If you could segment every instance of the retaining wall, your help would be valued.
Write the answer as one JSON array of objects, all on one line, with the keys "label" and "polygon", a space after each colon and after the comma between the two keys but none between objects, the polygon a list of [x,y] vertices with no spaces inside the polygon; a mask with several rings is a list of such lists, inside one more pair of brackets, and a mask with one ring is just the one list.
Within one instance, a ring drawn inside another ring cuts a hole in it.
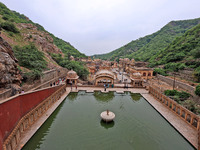
[{"label": "retaining wall", "polygon": [[[196,96],[194,92],[195,91],[195,87],[189,85],[179,81],[175,80],[175,87],[177,87],[178,85],[178,87],[183,89],[190,93],[191,95]],[[174,80],[170,78],[160,75],[157,75],[158,78],[163,81],[167,83],[172,86],[173,86]]]},{"label": "retaining wall", "polygon": [[[30,89],[25,89],[26,91],[39,89],[41,88],[45,88],[50,86],[50,83],[52,83],[56,81],[61,77],[65,77],[67,73],[68,70],[64,68],[60,68],[62,69],[54,69],[43,72],[43,76],[40,77],[40,80],[35,81],[34,85],[29,88]],[[9,89],[3,93],[0,94],[0,100],[3,100],[11,96],[12,91],[13,90]]]}]

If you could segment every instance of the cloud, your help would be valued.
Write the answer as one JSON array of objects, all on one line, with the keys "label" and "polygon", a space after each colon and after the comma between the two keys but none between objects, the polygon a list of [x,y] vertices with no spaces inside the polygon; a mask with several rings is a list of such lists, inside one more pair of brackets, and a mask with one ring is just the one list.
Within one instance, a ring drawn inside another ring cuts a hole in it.
[{"label": "cloud", "polygon": [[200,11],[199,7],[200,1],[198,0],[157,0],[72,0],[34,0],[30,1],[24,0],[3,0],[1,1],[10,8],[26,15],[32,20],[40,24],[50,32],[63,39],[69,42],[80,51],[88,55],[99,53],[105,53],[111,51],[124,45],[131,41],[152,33],[157,31],[172,20],[176,20],[191,19],[199,17]]}]

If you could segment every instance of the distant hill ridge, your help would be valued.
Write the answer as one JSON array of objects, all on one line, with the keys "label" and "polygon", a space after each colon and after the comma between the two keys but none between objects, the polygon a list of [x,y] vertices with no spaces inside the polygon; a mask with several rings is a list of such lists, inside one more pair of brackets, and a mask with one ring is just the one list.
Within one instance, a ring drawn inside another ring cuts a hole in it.
[{"label": "distant hill ridge", "polygon": [[130,42],[124,46],[121,47],[109,53],[105,54],[97,55],[93,55],[96,57],[94,58],[108,59],[112,60],[117,59],[121,57],[127,57],[131,59],[133,58],[136,60],[144,61],[148,61],[156,54],[160,51],[164,49],[172,43],[176,38],[181,36],[188,30],[200,23],[200,18],[196,18],[198,19],[185,20],[177,21],[172,21],[166,25],[161,29],[158,31],[154,33]]}]

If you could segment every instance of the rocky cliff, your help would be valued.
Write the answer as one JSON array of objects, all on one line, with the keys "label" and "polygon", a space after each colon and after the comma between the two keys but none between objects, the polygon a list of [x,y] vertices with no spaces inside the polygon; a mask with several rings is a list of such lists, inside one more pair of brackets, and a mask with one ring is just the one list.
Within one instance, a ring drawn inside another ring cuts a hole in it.
[{"label": "rocky cliff", "polygon": [[22,77],[21,77],[19,69],[17,67],[17,60],[14,56],[12,48],[1,36],[0,38],[0,88],[8,88],[15,84],[19,86],[21,82]]}]

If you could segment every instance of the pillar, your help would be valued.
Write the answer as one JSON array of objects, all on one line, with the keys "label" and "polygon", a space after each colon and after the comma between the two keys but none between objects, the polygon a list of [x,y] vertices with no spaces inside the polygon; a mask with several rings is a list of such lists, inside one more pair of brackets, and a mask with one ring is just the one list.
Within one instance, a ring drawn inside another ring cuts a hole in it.
[{"label": "pillar", "polygon": [[192,123],[193,125],[194,116],[191,116],[191,120],[189,121],[191,121],[190,123],[193,127]]},{"label": "pillar", "polygon": [[185,120],[187,123],[187,118],[188,114],[189,113],[185,112]]}]

